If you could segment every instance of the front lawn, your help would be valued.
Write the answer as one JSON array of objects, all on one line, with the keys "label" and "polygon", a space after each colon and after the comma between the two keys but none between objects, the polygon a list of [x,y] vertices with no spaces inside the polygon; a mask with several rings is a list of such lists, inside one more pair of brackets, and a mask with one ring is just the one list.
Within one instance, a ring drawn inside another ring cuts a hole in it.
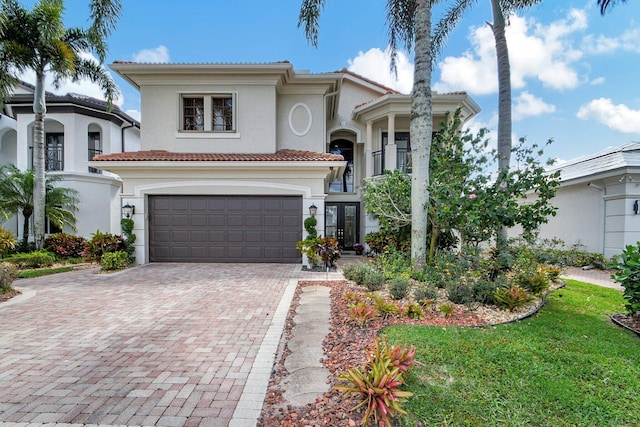
[{"label": "front lawn", "polygon": [[404,406],[409,414],[402,419],[401,426],[636,426],[640,418],[640,339],[632,333],[612,324],[608,317],[613,313],[624,312],[624,301],[619,291],[567,279],[567,286],[551,293],[544,308],[535,316],[522,322],[486,328],[399,326],[387,327],[384,332],[391,342],[414,345],[417,349],[417,359],[425,365],[412,369],[407,388],[415,394]]}]

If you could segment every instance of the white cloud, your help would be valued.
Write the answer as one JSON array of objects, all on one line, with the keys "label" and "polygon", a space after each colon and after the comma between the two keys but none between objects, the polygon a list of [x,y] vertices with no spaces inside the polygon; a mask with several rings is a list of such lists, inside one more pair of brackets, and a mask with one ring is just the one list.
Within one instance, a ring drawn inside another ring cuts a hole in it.
[{"label": "white cloud", "polygon": [[602,35],[586,35],[583,39],[581,48],[586,52],[592,54],[605,54],[612,53],[618,50],[629,52],[640,53],[640,29],[634,28],[624,32],[618,37],[610,37]]},{"label": "white cloud", "polygon": [[[577,32],[584,30],[587,25],[586,13],[582,10],[572,9],[566,19],[557,20],[547,26],[515,15],[510,16],[510,24],[506,29],[510,60],[512,89],[525,88],[527,79],[537,79],[545,85],[557,90],[575,88],[579,83],[578,73],[571,66],[581,58],[583,53],[573,47],[572,36]],[[472,48],[458,57],[447,57],[438,65],[441,71],[440,80],[434,87],[438,91],[444,92],[462,90],[478,95],[494,93],[498,90],[495,42],[491,29],[487,25],[473,28],[469,37]]]},{"label": "white cloud", "polygon": [[522,92],[515,100],[513,107],[513,120],[521,120],[527,117],[538,116],[542,114],[555,112],[556,108],[554,105],[548,104],[541,99],[527,92]]},{"label": "white cloud", "polygon": [[590,85],[594,86],[596,85],[600,85],[605,83],[605,78],[603,77],[599,77],[594,79],[590,82]]},{"label": "white cloud", "polygon": [[140,122],[141,114],[142,113],[138,110],[130,109],[125,111],[125,114],[129,115],[132,118]]},{"label": "white cloud", "polygon": [[410,93],[412,89],[414,67],[405,53],[400,51],[396,62],[397,70],[397,80],[390,70],[390,57],[388,49],[384,51],[378,48],[373,48],[365,52],[360,51],[356,57],[348,60],[348,70],[361,75],[376,82],[406,94]]},{"label": "white cloud", "polygon": [[168,63],[170,60],[168,49],[164,46],[161,45],[157,47],[152,49],[145,49],[138,52],[133,55],[133,61],[143,63]]},{"label": "white cloud", "polygon": [[607,98],[593,99],[590,103],[581,106],[577,113],[577,117],[583,120],[594,120],[605,125],[610,128],[619,132],[636,134],[640,133],[640,110],[633,110],[623,104],[614,105],[611,99]]},{"label": "white cloud", "polygon": [[[53,85],[53,76],[49,74],[46,76],[45,85],[45,90],[46,90],[57,95],[65,95],[69,93],[81,94],[101,100],[106,100],[102,90],[99,85],[86,78],[82,79],[77,82],[73,82],[69,79],[62,81],[59,88],[55,88]],[[28,83],[35,85],[36,79],[35,72],[28,70],[18,78]],[[91,60],[97,63],[99,61],[91,54],[87,52],[80,54],[83,58]],[[114,101],[114,105],[121,106],[123,102],[122,94],[118,99]],[[107,70],[109,74],[111,73]]]}]

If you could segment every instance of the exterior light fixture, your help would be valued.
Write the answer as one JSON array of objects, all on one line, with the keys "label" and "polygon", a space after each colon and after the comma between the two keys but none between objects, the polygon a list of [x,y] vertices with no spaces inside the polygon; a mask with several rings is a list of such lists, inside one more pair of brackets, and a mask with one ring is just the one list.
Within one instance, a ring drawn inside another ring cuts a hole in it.
[{"label": "exterior light fixture", "polygon": [[309,213],[311,217],[315,217],[317,213],[317,206],[314,205],[316,204],[312,204],[309,208]]},{"label": "exterior light fixture", "polygon": [[128,202],[126,205],[122,206],[121,211],[122,209],[122,217],[128,219],[130,219],[135,213],[135,206],[131,205]]}]

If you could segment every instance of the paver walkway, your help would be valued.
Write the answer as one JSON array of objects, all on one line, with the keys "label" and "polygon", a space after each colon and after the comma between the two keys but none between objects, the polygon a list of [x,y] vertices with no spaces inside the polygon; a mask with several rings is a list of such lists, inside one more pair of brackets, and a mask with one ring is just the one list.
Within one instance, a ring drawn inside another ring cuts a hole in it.
[{"label": "paver walkway", "polygon": [[14,285],[36,291],[30,300],[0,307],[0,425],[25,425],[29,423],[52,423],[122,425],[199,426],[253,426],[259,416],[274,358],[298,279],[319,279],[320,275],[300,271],[300,265],[264,264],[151,264],[111,275],[97,274],[95,269],[17,281]]}]

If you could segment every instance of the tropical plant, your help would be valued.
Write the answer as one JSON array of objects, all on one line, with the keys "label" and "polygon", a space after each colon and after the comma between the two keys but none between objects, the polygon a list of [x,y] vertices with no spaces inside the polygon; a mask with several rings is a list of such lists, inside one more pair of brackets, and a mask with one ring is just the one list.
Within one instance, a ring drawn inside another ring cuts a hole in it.
[{"label": "tropical plant", "polygon": [[[428,220],[427,204],[429,199],[428,187],[429,181],[429,158],[433,126],[432,117],[432,102],[431,83],[433,62],[431,36],[431,0],[388,0],[386,7],[392,70],[396,70],[397,53],[399,44],[403,43],[407,50],[414,50],[414,72],[413,89],[411,95],[411,116],[410,129],[412,161],[411,202],[412,209],[411,222],[411,257],[416,268],[420,269],[426,264],[426,239]],[[307,40],[314,46],[318,46],[319,19],[325,0],[302,0],[297,26],[303,26]]]},{"label": "tropical plant", "polygon": [[[35,211],[34,202],[34,187],[35,177],[33,171],[20,171],[15,165],[2,165],[0,169],[0,212],[6,219],[12,214],[22,213],[23,217],[23,231],[21,248],[26,249],[28,244],[30,219]],[[67,225],[75,231],[75,214],[76,206],[79,201],[76,190],[58,186],[56,185],[64,178],[59,175],[47,175],[45,189],[45,217],[60,229]]]},{"label": "tropical plant", "polygon": [[44,244],[44,248],[52,252],[62,258],[78,258],[84,256],[86,241],[85,237],[72,235],[65,233],[56,233],[46,237]]},{"label": "tropical plant", "polygon": [[3,257],[6,253],[8,251],[14,248],[16,244],[16,239],[13,233],[6,229],[0,226],[0,257]]},{"label": "tropical plant", "polygon": [[[617,0],[598,0],[597,3],[599,7],[600,5],[600,11],[602,15],[604,15],[608,9],[614,5],[619,1]],[[625,1],[627,0],[619,0],[623,3],[627,2]]]},{"label": "tropical plant", "polygon": [[367,361],[364,367],[350,369],[338,375],[339,380],[347,384],[335,386],[337,390],[342,391],[343,395],[358,399],[358,403],[352,410],[364,409],[361,424],[366,427],[372,417],[376,426],[391,427],[393,418],[397,415],[406,413],[401,405],[413,394],[399,389],[404,383],[403,374],[411,367],[418,363],[415,359],[415,349],[398,346],[390,346],[386,339],[376,338],[375,342],[369,348],[367,352]]},{"label": "tropical plant", "polygon": [[34,251],[29,253],[20,253],[14,254],[5,259],[6,261],[16,265],[20,268],[35,268],[48,267],[52,265],[56,262],[56,258],[54,254],[43,249],[38,251]]},{"label": "tropical plant", "polygon": [[640,316],[640,241],[634,245],[627,245],[618,259],[614,259],[613,264],[614,273],[612,277],[615,281],[621,284],[624,288],[623,296],[627,302],[625,306],[633,316]]},{"label": "tropical plant", "polygon": [[495,291],[494,296],[494,300],[497,306],[512,311],[519,307],[523,306],[530,302],[534,297],[525,289],[517,285],[514,285],[509,288],[500,288]]},{"label": "tropical plant", "polygon": [[[497,136],[498,142],[499,164],[498,185],[502,184],[509,171],[512,146],[511,88],[510,63],[505,30],[506,21],[505,15],[512,11],[525,8],[541,2],[541,0],[490,0],[493,18],[493,24],[489,24],[493,32],[496,49],[498,78],[499,105],[498,118],[498,132]],[[456,0],[443,16],[436,26],[433,39],[434,50],[438,51],[442,48],[447,35],[458,23],[467,9],[476,4],[478,0]],[[509,224],[503,224],[500,228],[497,238],[497,244],[500,251],[506,247],[506,228]]]},{"label": "tropical plant", "polygon": [[118,251],[114,252],[107,252],[103,254],[100,261],[102,270],[110,271],[115,270],[119,270],[125,268],[130,262],[129,254],[125,251]]},{"label": "tropical plant", "polygon": [[352,322],[356,324],[361,327],[364,327],[368,323],[378,317],[378,314],[373,307],[370,306],[363,302],[359,302],[347,308],[347,313]]},{"label": "tropical plant", "polygon": [[389,291],[393,299],[397,300],[401,300],[405,298],[409,292],[410,288],[410,282],[408,278],[402,277],[396,277],[390,280]]},{"label": "tropical plant", "polygon": [[334,237],[329,236],[324,238],[318,238],[315,244],[315,250],[318,256],[323,262],[325,268],[329,269],[330,267],[334,267],[335,262],[340,258],[341,254],[341,250],[338,242]]},{"label": "tropical plant", "polygon": [[86,257],[92,260],[99,261],[105,253],[116,252],[122,251],[126,253],[126,246],[125,239],[121,236],[108,233],[102,233],[99,229],[94,233],[92,233],[91,238],[86,245]]},{"label": "tropical plant", "polygon": [[[20,75],[27,71],[34,71],[36,76],[33,109],[35,116],[33,136],[33,159],[34,177],[33,202],[34,234],[36,249],[43,248],[45,234],[46,200],[46,185],[44,155],[45,151],[44,136],[44,118],[46,113],[45,92],[45,81],[48,73],[52,75],[54,87],[59,87],[62,81],[66,79],[77,81],[83,77],[99,84],[110,106],[118,96],[118,88],[108,72],[102,65],[106,56],[106,39],[114,27],[120,12],[120,2],[116,0],[92,0],[90,4],[92,24],[88,29],[78,28],[65,28],[63,21],[64,4],[62,0],[38,0],[32,11],[28,11],[19,5],[16,0],[2,0],[0,8],[0,104],[7,100],[18,83]],[[99,63],[83,55],[90,51],[95,52],[99,59]]]}]

